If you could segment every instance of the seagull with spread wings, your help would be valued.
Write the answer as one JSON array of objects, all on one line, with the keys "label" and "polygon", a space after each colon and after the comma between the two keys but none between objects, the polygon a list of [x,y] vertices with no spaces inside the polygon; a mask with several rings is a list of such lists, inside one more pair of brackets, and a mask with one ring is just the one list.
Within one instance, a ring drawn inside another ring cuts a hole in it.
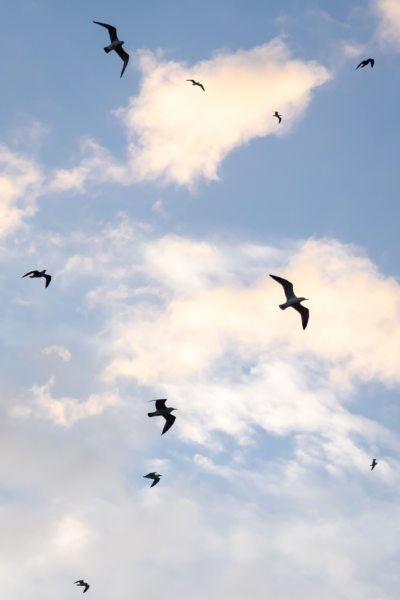
[{"label": "seagull with spread wings", "polygon": [[86,588],[83,591],[84,594],[89,588],[91,586],[83,580],[77,580],[77,581],[73,583],[77,585],[78,586],[82,586]]},{"label": "seagull with spread wings", "polygon": [[282,119],[281,115],[279,115],[278,111],[275,111],[274,115],[272,116],[278,118],[279,124],[281,123]]},{"label": "seagull with spread wings", "polygon": [[46,282],[45,286],[46,288],[48,287],[50,283],[52,278],[50,274],[46,274],[46,268],[42,271],[34,270],[27,273],[23,276],[21,277],[23,278],[27,276],[30,276],[30,278],[39,278],[41,277],[45,278]]},{"label": "seagull with spread wings", "polygon": [[142,477],[146,478],[153,479],[153,482],[150,487],[152,488],[153,487],[159,482],[162,475],[155,472],[152,472]]},{"label": "seagull with spread wings", "polygon": [[378,462],[374,457],[370,466],[371,467],[371,471],[375,468],[378,463]]},{"label": "seagull with spread wings", "polygon": [[200,87],[205,91],[204,85],[199,82],[198,82],[193,79],[189,79],[185,81],[193,82],[192,83],[192,85],[196,86],[196,85]]},{"label": "seagull with spread wings", "polygon": [[301,314],[303,330],[306,328],[309,318],[309,309],[306,307],[301,305],[301,301],[307,300],[307,298],[301,297],[297,297],[294,292],[293,284],[287,280],[275,275],[270,275],[271,279],[272,278],[283,286],[287,301],[286,303],[279,305],[279,307],[283,310],[291,306]]},{"label": "seagull with spread wings", "polygon": [[356,70],[361,67],[362,68],[363,68],[369,64],[371,65],[371,69],[372,67],[373,69],[375,60],[373,58],[369,58],[360,62],[358,66],[357,66],[355,70]]},{"label": "seagull with spread wings", "polygon": [[171,428],[177,418],[173,414],[172,416],[171,412],[178,409],[166,407],[165,402],[166,404],[167,399],[158,399],[156,400],[152,400],[149,402],[155,402],[156,411],[147,414],[149,417],[162,416],[166,420],[161,436],[165,433]]},{"label": "seagull with spread wings", "polygon": [[118,39],[117,34],[117,29],[113,26],[100,22],[94,21],[92,22],[104,27],[108,30],[111,42],[108,46],[104,47],[104,52],[108,53],[114,49],[123,61],[123,66],[120,77],[122,77],[123,74],[129,61],[129,54],[123,50],[122,46],[125,42]]}]

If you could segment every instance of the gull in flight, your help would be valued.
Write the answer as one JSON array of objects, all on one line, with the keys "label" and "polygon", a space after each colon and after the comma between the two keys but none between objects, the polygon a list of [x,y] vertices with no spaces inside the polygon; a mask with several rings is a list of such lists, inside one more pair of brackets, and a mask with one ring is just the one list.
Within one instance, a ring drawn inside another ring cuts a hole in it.
[{"label": "gull in flight", "polygon": [[156,411],[147,414],[149,417],[162,416],[166,420],[161,436],[165,433],[171,428],[177,418],[173,414],[172,416],[171,412],[178,409],[167,407],[165,405],[167,399],[159,399],[155,400],[151,400],[150,402],[155,402]]},{"label": "gull in flight", "polygon": [[192,85],[196,85],[200,87],[205,91],[204,85],[199,82],[198,82],[193,79],[189,79],[185,81],[193,82],[192,83]]},{"label": "gull in flight", "polygon": [[368,59],[361,61],[358,66],[357,66],[355,70],[356,70],[361,67],[362,68],[363,68],[369,64],[371,65],[371,69],[372,67],[373,69],[375,60],[372,58],[368,58]]},{"label": "gull in flight", "polygon": [[373,458],[372,462],[370,466],[371,466],[371,471],[375,468],[378,463],[376,459],[374,458]]},{"label": "gull in flight", "polygon": [[279,307],[283,310],[291,306],[301,314],[303,330],[306,328],[309,318],[309,309],[301,305],[302,300],[303,301],[308,299],[303,297],[298,297],[294,294],[293,285],[292,283],[278,276],[270,275],[271,279],[272,278],[283,286],[287,301],[286,303],[279,305]]},{"label": "gull in flight", "polygon": [[108,30],[111,42],[108,46],[104,47],[104,52],[108,53],[114,49],[123,61],[123,66],[120,77],[122,77],[128,63],[129,59],[129,54],[123,50],[122,46],[125,42],[118,39],[117,34],[117,29],[113,26],[101,22],[93,21],[95,23],[100,25],[104,27]]},{"label": "gull in flight", "polygon": [[280,125],[282,119],[281,115],[279,115],[278,111],[274,111],[276,112],[274,113],[273,117],[277,117],[279,122]]},{"label": "gull in flight", "polygon": [[47,288],[48,287],[50,283],[52,278],[51,275],[46,274],[46,269],[42,271],[34,270],[27,273],[23,276],[21,277],[23,278],[27,276],[30,276],[30,278],[38,278],[43,277],[47,280],[46,281],[45,287]]},{"label": "gull in flight", "polygon": [[162,475],[155,472],[152,472],[142,477],[153,479],[153,482],[150,487],[152,487],[156,485],[159,482]]},{"label": "gull in flight", "polygon": [[91,586],[83,580],[82,579],[75,582],[73,583],[77,585],[78,586],[82,586],[86,588],[83,591],[84,594],[89,588]]}]

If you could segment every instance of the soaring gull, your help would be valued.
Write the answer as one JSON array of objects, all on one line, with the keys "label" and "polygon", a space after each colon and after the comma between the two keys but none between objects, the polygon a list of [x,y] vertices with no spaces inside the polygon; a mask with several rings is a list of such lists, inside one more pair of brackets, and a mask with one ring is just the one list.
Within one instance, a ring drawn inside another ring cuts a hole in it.
[{"label": "soaring gull", "polygon": [[171,412],[178,409],[167,407],[165,405],[167,399],[159,399],[155,400],[151,400],[150,402],[155,402],[156,411],[147,414],[149,417],[162,416],[166,420],[161,436],[165,433],[171,428],[177,418],[173,414],[172,416]]},{"label": "soaring gull", "polygon": [[282,119],[281,115],[279,115],[278,111],[274,111],[276,112],[274,113],[273,117],[277,117],[279,122],[280,125]]},{"label": "soaring gull", "polygon": [[77,585],[78,586],[82,586],[86,588],[83,591],[84,594],[89,588],[91,586],[83,580],[82,579],[75,582],[73,583]]},{"label": "soaring gull", "polygon": [[198,82],[193,79],[189,79],[185,81],[193,82],[192,83],[192,85],[196,85],[200,87],[205,91],[204,85],[199,82]]},{"label": "soaring gull", "polygon": [[371,65],[371,69],[372,67],[373,69],[375,60],[373,58],[369,58],[360,62],[358,66],[357,66],[355,70],[356,70],[361,67],[362,68],[363,68],[369,64]]},{"label": "soaring gull", "polygon": [[303,330],[306,328],[309,318],[309,309],[301,305],[301,301],[307,300],[307,298],[301,297],[296,297],[293,288],[293,284],[287,280],[275,275],[270,275],[271,279],[272,278],[283,286],[287,301],[286,303],[279,305],[279,307],[283,310],[291,306],[301,314]]},{"label": "soaring gull", "polygon": [[152,472],[142,477],[146,478],[153,479],[153,482],[150,487],[152,487],[156,485],[159,482],[162,475],[155,472]]},{"label": "soaring gull", "polygon": [[50,274],[46,274],[46,268],[42,271],[34,270],[27,273],[23,276],[21,277],[23,278],[27,276],[30,276],[30,278],[39,278],[41,277],[45,278],[46,282],[45,286],[46,288],[48,287],[50,283],[52,278]]},{"label": "soaring gull", "polygon": [[129,54],[123,50],[122,46],[125,42],[118,39],[117,34],[117,29],[113,26],[101,22],[93,21],[95,23],[100,25],[104,27],[108,30],[111,42],[108,46],[104,47],[104,52],[108,53],[114,49],[123,61],[123,66],[120,77],[122,77],[128,63],[129,59]]},{"label": "soaring gull", "polygon": [[378,463],[376,459],[374,458],[373,458],[372,462],[370,466],[371,466],[371,471],[375,468]]}]

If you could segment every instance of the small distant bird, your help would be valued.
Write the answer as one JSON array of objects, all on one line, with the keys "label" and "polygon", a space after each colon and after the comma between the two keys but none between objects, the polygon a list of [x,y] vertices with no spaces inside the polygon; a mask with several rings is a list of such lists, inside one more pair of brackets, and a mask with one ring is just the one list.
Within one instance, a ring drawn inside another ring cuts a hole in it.
[{"label": "small distant bird", "polygon": [[159,399],[155,400],[151,400],[150,402],[155,402],[156,411],[148,413],[148,417],[163,416],[166,422],[161,435],[165,433],[171,428],[177,418],[173,414],[172,416],[171,412],[178,409],[167,407],[165,405],[167,399]]},{"label": "small distant bird", "polygon": [[281,115],[279,115],[278,111],[275,111],[274,115],[272,116],[278,118],[279,124],[281,123],[282,119]]},{"label": "small distant bird", "polygon": [[162,475],[155,472],[152,472],[142,477],[146,478],[153,479],[153,482],[150,487],[152,487],[156,485],[159,482]]},{"label": "small distant bird", "polygon": [[91,586],[83,580],[82,579],[75,582],[73,583],[77,585],[78,586],[82,586],[86,588],[83,591],[84,594],[89,588]]},{"label": "small distant bird", "polygon": [[23,278],[27,276],[30,276],[30,278],[38,278],[43,277],[47,280],[46,281],[45,287],[47,288],[48,287],[50,283],[52,278],[51,275],[46,274],[46,269],[42,271],[34,270],[27,273],[23,276],[21,277]]},{"label": "small distant bird", "polygon": [[303,330],[306,328],[309,318],[309,309],[301,305],[301,302],[309,299],[302,297],[298,297],[294,294],[293,285],[292,283],[278,276],[272,275],[269,276],[275,280],[283,286],[287,301],[286,303],[279,305],[279,307],[283,310],[291,306],[301,314]]},{"label": "small distant bird", "polygon": [[123,61],[123,66],[120,77],[122,77],[123,74],[129,61],[129,54],[125,52],[122,46],[125,42],[118,39],[117,34],[117,29],[113,26],[101,22],[93,21],[93,23],[98,24],[104,27],[108,30],[110,38],[111,44],[103,48],[106,53],[108,53],[114,49]]},{"label": "small distant bird", "polygon": [[368,58],[368,59],[361,61],[358,66],[357,66],[355,70],[356,70],[361,67],[362,68],[363,68],[369,64],[371,65],[371,69],[372,67],[373,69],[375,60],[372,58]]},{"label": "small distant bird", "polygon": [[205,89],[203,85],[203,84],[192,79],[189,79],[185,81],[193,82],[192,83],[192,85],[196,85],[200,87],[205,91]]},{"label": "small distant bird", "polygon": [[371,471],[375,468],[378,463],[376,459],[374,458],[373,458],[372,462],[370,466],[371,466]]}]

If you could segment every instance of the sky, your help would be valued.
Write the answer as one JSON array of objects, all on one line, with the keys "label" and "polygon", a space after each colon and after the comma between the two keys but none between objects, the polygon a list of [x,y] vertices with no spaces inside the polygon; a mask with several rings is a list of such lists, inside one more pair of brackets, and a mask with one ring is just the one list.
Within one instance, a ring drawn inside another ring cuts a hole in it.
[{"label": "sky", "polygon": [[[398,206],[400,0],[312,1],[156,0],[152,2],[4,1],[1,20],[0,209],[1,348],[0,379],[0,587],[6,600],[74,598],[83,592],[72,583],[82,578],[90,584],[89,595],[97,599],[165,598],[220,599],[393,600],[398,597],[400,548],[399,486],[400,290]],[[284,293],[269,273],[294,281],[296,294],[309,297],[310,321],[304,332],[297,312],[279,310]],[[122,79],[120,57],[103,52],[108,32],[92,20],[114,24],[131,59]],[[154,398],[164,398],[177,409],[175,425],[161,438],[163,421],[146,417]],[[47,269],[53,280],[46,290],[42,279],[21,278],[32,269]],[[156,488],[143,476],[151,470],[164,475]],[[373,56],[376,66],[355,70],[358,63]],[[205,92],[185,81],[192,78],[204,84]],[[373,456],[379,465],[370,471]]]}]

